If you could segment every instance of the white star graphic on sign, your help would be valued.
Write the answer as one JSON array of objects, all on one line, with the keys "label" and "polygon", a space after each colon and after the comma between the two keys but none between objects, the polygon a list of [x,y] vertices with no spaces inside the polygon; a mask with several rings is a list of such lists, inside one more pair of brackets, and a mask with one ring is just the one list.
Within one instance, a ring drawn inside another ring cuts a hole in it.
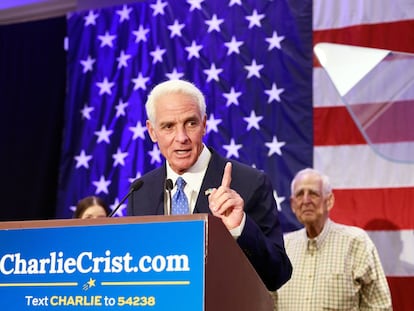
[{"label": "white star graphic on sign", "polygon": [[269,48],[268,49],[269,51],[273,49],[274,48],[281,49],[280,41],[281,42],[286,37],[282,36],[278,36],[276,31],[274,31],[272,37],[269,37],[265,39],[269,44]]},{"label": "white star graphic on sign", "polygon": [[142,125],[141,121],[137,121],[136,125],[133,127],[129,127],[129,130],[133,132],[133,136],[132,139],[135,140],[139,137],[140,138],[143,140],[145,140],[145,134],[146,130],[147,130],[145,126]]},{"label": "white star graphic on sign", "polygon": [[238,150],[243,147],[242,146],[241,144],[235,144],[235,140],[232,138],[229,145],[223,145],[223,147],[227,152],[226,157],[229,158],[232,156],[236,157],[234,158],[239,158],[239,155]]},{"label": "white star graphic on sign", "polygon": [[118,165],[125,166],[125,159],[128,155],[128,152],[122,152],[120,148],[118,148],[116,153],[112,155],[112,157],[114,160],[113,167],[116,167]]},{"label": "white star graphic on sign", "polygon": [[216,67],[214,63],[212,63],[211,67],[208,69],[203,70],[204,73],[207,74],[207,82],[209,82],[212,80],[219,81],[219,74],[224,70]]},{"label": "white star graphic on sign", "polygon": [[281,196],[282,197],[279,197],[275,189],[273,192],[274,199],[275,199],[278,211],[280,212],[282,211],[281,204],[285,201],[285,197]]},{"label": "white star graphic on sign", "polygon": [[111,183],[111,181],[109,180],[105,180],[105,178],[102,174],[99,180],[100,181],[94,181],[92,182],[94,186],[98,187],[97,188],[95,192],[95,194],[98,194],[102,192],[106,194],[109,194],[108,187]]},{"label": "white star graphic on sign", "polygon": [[173,38],[175,36],[181,37],[182,35],[181,31],[185,26],[185,24],[179,24],[178,20],[174,20],[174,24],[173,25],[169,25],[168,27],[171,33],[170,34],[170,38]]},{"label": "white star graphic on sign", "polygon": [[83,73],[94,70],[93,69],[93,64],[94,64],[96,60],[90,57],[92,56],[88,55],[88,58],[85,60],[81,60],[80,62],[83,67]]},{"label": "white star graphic on sign", "polygon": [[281,147],[282,147],[287,143],[283,142],[279,142],[276,136],[273,136],[273,138],[272,142],[268,143],[265,143],[265,145],[269,148],[268,157],[269,157],[275,153],[281,156],[282,154]]},{"label": "white star graphic on sign", "polygon": [[272,88],[268,90],[265,90],[265,93],[269,96],[268,103],[270,103],[274,100],[277,100],[275,101],[280,102],[281,101],[280,96],[280,94],[284,92],[284,89],[282,88],[278,89],[276,84],[274,82],[272,85]]},{"label": "white star graphic on sign", "polygon": [[89,120],[91,119],[91,115],[90,114],[94,109],[94,107],[89,107],[86,103],[83,108],[81,110],[82,118]]},{"label": "white star graphic on sign", "polygon": [[204,47],[201,45],[197,45],[195,41],[192,41],[191,46],[185,47],[185,49],[188,53],[188,55],[187,59],[189,60],[193,57],[198,58],[200,58],[199,51]]},{"label": "white star graphic on sign", "polygon": [[124,116],[126,115],[125,108],[129,105],[128,102],[122,102],[122,100],[119,100],[119,101],[118,105],[115,106],[116,112],[116,117]]},{"label": "white star graphic on sign", "polygon": [[81,153],[77,156],[74,157],[77,163],[76,164],[76,168],[85,167],[87,170],[89,167],[89,162],[92,158],[92,156],[90,155],[86,155],[85,150],[81,150]]},{"label": "white star graphic on sign", "polygon": [[260,73],[260,69],[261,71],[264,67],[265,66],[256,64],[256,60],[254,59],[253,58],[252,64],[248,66],[244,66],[244,68],[248,71],[248,75],[247,78],[251,78],[251,77],[255,76],[259,78],[261,78]]},{"label": "white star graphic on sign", "polygon": [[161,154],[159,149],[157,145],[155,144],[153,144],[153,149],[150,151],[148,151],[149,156],[150,154],[151,160],[151,164],[157,163],[161,163],[162,162],[161,158]]},{"label": "white star graphic on sign", "polygon": [[98,38],[101,42],[101,43],[100,47],[109,46],[109,47],[113,47],[113,43],[112,41],[117,37],[114,35],[110,35],[108,31],[107,32],[106,30],[105,35],[101,36],[103,35],[98,36]]},{"label": "white star graphic on sign", "polygon": [[142,73],[139,73],[138,77],[132,80],[134,84],[134,90],[140,89],[146,90],[146,84],[149,79],[149,77],[143,77]]},{"label": "white star graphic on sign", "polygon": [[224,43],[224,44],[228,49],[227,55],[229,55],[233,53],[240,54],[240,52],[239,47],[244,44],[243,43],[242,41],[236,41],[235,35],[234,37],[233,35],[231,41],[227,42]]},{"label": "white star graphic on sign", "polygon": [[190,4],[190,12],[194,10],[195,9],[199,9],[199,10],[203,9],[201,7],[201,3],[205,1],[203,0],[187,0],[187,3]]},{"label": "white star graphic on sign", "polygon": [[254,27],[255,26],[261,27],[261,20],[266,16],[263,14],[258,14],[257,10],[254,10],[251,16],[246,16],[246,18],[249,22],[249,26],[248,27],[249,29]]},{"label": "white star graphic on sign", "polygon": [[144,28],[141,24],[138,29],[139,30],[133,31],[132,30],[133,35],[137,38],[135,38],[135,43],[139,43],[141,41],[147,42],[147,33],[151,30],[148,28]]},{"label": "white star graphic on sign", "polygon": [[[117,210],[114,215],[116,215],[117,217],[121,217],[123,216],[123,212],[126,208],[128,206],[124,203],[122,204],[121,204]],[[121,201],[117,198],[115,198],[114,202],[111,206],[110,204],[110,208],[113,212],[116,209],[120,202]]]},{"label": "white star graphic on sign", "polygon": [[118,64],[117,68],[119,69],[123,67],[128,67],[127,61],[131,58],[131,55],[129,54],[125,54],[124,50],[121,50],[120,55],[117,59],[118,63]]},{"label": "white star graphic on sign", "polygon": [[230,0],[229,7],[233,6],[233,5],[237,4],[241,6],[242,5],[241,0]]},{"label": "white star graphic on sign", "polygon": [[215,13],[210,20],[206,20],[205,23],[209,26],[207,32],[209,33],[213,31],[221,32],[220,26],[224,21],[224,19],[218,19]]},{"label": "white star graphic on sign", "polygon": [[257,128],[255,129],[260,130],[259,122],[264,118],[261,116],[256,116],[255,112],[256,111],[252,110],[249,117],[244,117],[243,119],[248,123],[247,126],[247,131],[248,131],[252,128]]},{"label": "white star graphic on sign", "polygon": [[162,0],[156,0],[158,1],[154,4],[151,4],[150,6],[153,10],[153,16],[159,15],[157,14],[163,15],[165,14],[164,9],[168,4],[167,2],[162,2]]},{"label": "white star graphic on sign", "polygon": [[120,21],[121,23],[126,20],[129,20],[130,16],[129,16],[132,10],[132,8],[128,8],[127,5],[123,5],[122,10],[117,10],[116,12],[120,17]]},{"label": "white star graphic on sign", "polygon": [[130,178],[128,178],[128,180],[132,185],[132,181],[133,182],[139,178],[141,177],[141,173],[139,172],[137,172],[135,176]]},{"label": "white star graphic on sign", "polygon": [[214,114],[210,114],[209,118],[206,123],[207,127],[207,133],[211,133],[209,132],[213,131],[217,133],[218,133],[218,127],[217,127],[221,122],[222,124],[222,119],[215,119]]},{"label": "white star graphic on sign", "polygon": [[110,144],[110,141],[109,136],[112,135],[113,131],[111,130],[107,130],[105,125],[102,125],[101,129],[99,131],[95,131],[94,133],[97,137],[98,135],[97,143],[99,143],[103,141],[109,144]]},{"label": "white star graphic on sign", "polygon": [[182,73],[178,72],[176,68],[173,68],[173,71],[169,73],[166,73],[167,78],[170,80],[177,80],[181,79],[184,75],[184,73]]},{"label": "white star graphic on sign", "polygon": [[84,17],[85,23],[84,25],[85,27],[89,25],[96,25],[96,20],[99,15],[99,14],[96,13],[96,15],[93,11],[89,11],[87,16]]},{"label": "white star graphic on sign", "polygon": [[110,82],[108,80],[106,76],[102,82],[97,82],[96,84],[100,90],[99,91],[99,95],[107,94],[111,95],[112,93],[111,89],[114,85],[116,83]]},{"label": "white star graphic on sign", "polygon": [[155,51],[150,52],[150,54],[153,58],[153,60],[152,64],[156,64],[157,62],[161,62],[162,64],[163,58],[163,54],[166,53],[166,49],[162,49],[158,46],[157,46]]},{"label": "white star graphic on sign", "polygon": [[226,107],[228,107],[232,104],[236,105],[237,106],[239,105],[238,98],[239,97],[242,95],[242,92],[236,92],[234,88],[235,87],[232,87],[229,93],[223,93],[223,95],[227,100]]}]

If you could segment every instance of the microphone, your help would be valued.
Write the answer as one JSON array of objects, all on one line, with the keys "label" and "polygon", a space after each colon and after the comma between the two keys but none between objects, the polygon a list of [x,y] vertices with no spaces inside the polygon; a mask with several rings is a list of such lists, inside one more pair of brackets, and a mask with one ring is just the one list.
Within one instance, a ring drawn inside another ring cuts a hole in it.
[{"label": "microphone", "polygon": [[119,203],[112,211],[107,217],[109,217],[109,218],[113,216],[121,206],[126,199],[134,192],[141,188],[143,184],[143,182],[141,179],[137,179],[131,184],[129,192],[125,195]]},{"label": "microphone", "polygon": [[171,215],[172,207],[172,202],[171,191],[173,188],[173,183],[171,179],[166,179],[165,183],[165,187],[168,192],[169,202],[169,206],[167,207],[167,211],[164,213],[167,215]]}]

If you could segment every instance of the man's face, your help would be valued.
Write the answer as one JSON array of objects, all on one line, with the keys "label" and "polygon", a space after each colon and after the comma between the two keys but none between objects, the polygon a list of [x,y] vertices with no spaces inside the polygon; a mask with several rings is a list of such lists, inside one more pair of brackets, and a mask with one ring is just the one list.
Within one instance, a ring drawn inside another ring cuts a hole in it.
[{"label": "man's face", "polygon": [[294,191],[291,198],[291,207],[297,218],[300,222],[306,226],[322,226],[327,218],[329,210],[332,208],[333,202],[332,194],[325,196],[324,197],[321,178],[316,174],[310,174],[301,175],[296,181],[294,185]]},{"label": "man's face", "polygon": [[157,142],[161,152],[176,173],[181,174],[188,170],[197,160],[202,150],[203,146],[202,139],[206,129],[206,117],[202,117],[198,106],[190,96],[180,93],[167,94],[159,98],[155,104],[155,123],[153,124],[147,119],[147,126],[149,134],[153,142]]}]

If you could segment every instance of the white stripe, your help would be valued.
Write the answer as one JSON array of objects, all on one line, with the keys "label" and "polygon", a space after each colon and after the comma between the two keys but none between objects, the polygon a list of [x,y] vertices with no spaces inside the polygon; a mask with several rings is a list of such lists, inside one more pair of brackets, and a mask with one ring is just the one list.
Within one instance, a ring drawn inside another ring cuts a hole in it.
[{"label": "white stripe", "polygon": [[332,81],[325,70],[321,67],[317,67],[313,69],[313,107],[336,107],[345,105],[339,94]]},{"label": "white stripe", "polygon": [[367,231],[376,246],[386,275],[389,276],[414,276],[414,230],[401,230],[399,231]]},{"label": "white stripe", "polygon": [[345,101],[341,98],[331,79],[323,68],[319,67],[314,68],[313,72],[314,90],[313,98],[314,102],[314,107],[343,106],[344,102],[351,104],[368,103],[384,103],[392,100],[397,101],[410,100],[414,100],[414,54],[413,56],[398,60],[392,61],[384,61],[375,69],[377,73],[381,73],[381,75],[375,75],[368,80],[359,83],[355,89],[345,96]]},{"label": "white stripe", "polygon": [[382,188],[405,187],[412,187],[414,184],[414,164],[407,164],[390,161],[380,156],[368,145],[345,145],[343,146],[318,146],[314,148],[314,167],[328,175],[334,188],[338,189],[361,188]]},{"label": "white stripe", "polygon": [[313,0],[313,30],[320,30],[340,28],[363,24],[372,24],[399,21],[400,20],[410,20],[414,19],[414,2],[411,0]]}]

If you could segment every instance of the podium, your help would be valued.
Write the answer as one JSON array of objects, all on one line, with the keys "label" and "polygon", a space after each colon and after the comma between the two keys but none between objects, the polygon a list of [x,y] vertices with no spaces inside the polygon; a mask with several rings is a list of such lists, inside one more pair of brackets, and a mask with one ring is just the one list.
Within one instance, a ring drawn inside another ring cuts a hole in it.
[{"label": "podium", "polygon": [[207,214],[195,214],[182,216],[151,216],[112,218],[0,222],[0,306],[1,310],[108,310],[192,310],[219,311],[224,310],[273,311],[273,299],[254,269],[220,219]]}]

